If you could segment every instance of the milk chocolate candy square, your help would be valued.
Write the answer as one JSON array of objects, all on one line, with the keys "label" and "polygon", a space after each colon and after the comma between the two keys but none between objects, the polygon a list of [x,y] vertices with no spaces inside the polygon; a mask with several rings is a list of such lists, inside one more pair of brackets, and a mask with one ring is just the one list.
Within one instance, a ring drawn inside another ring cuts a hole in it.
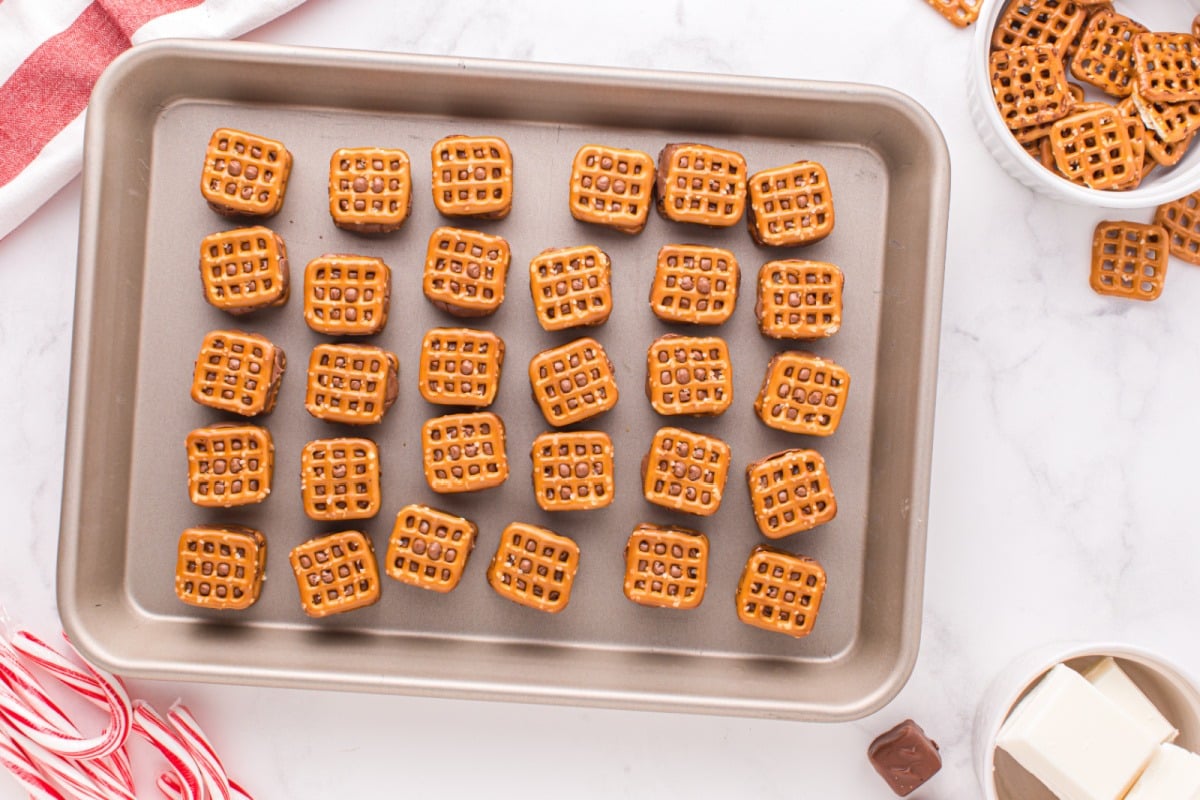
[{"label": "milk chocolate candy square", "polygon": [[646,225],[653,193],[655,171],[653,159],[643,151],[588,144],[580,148],[573,161],[570,185],[570,210],[575,219],[612,228],[625,233],[638,234]]},{"label": "milk chocolate candy square", "polygon": [[811,244],[827,237],[834,228],[834,206],[828,176],[823,165],[813,161],[801,161],[795,163],[758,172],[751,176],[749,183],[750,208],[747,218],[751,235],[758,244],[773,246],[785,246]]},{"label": "milk chocolate candy square", "polygon": [[478,412],[442,416],[428,420],[422,428],[422,446],[425,478],[431,489],[440,493],[454,493],[471,492],[498,486],[508,479],[509,470],[506,452],[505,430],[502,420],[492,412]]},{"label": "milk chocolate candy square", "polygon": [[798,638],[806,637],[813,630],[826,586],[826,575],[822,566],[814,559],[789,553],[761,544],[751,552],[740,578],[735,598],[739,619],[748,625]]},{"label": "milk chocolate candy square", "polygon": [[647,455],[642,462],[644,496],[647,501],[669,509],[702,516],[709,516],[717,511],[721,502],[731,460],[730,446],[718,438],[673,427],[663,427],[656,432]]},{"label": "milk chocolate candy square", "polygon": [[175,578],[175,593],[182,602],[198,607],[231,610],[245,609],[254,604],[259,597],[265,569],[267,541],[260,531],[237,525],[200,525],[185,530],[179,539]]},{"label": "milk chocolate candy square", "polygon": [[768,261],[759,271],[756,313],[760,329],[765,336],[776,339],[815,339],[831,336],[839,330],[842,322],[844,278],[840,269],[833,264],[803,260]]},{"label": "milk chocolate candy square", "polygon": [[412,199],[410,161],[407,153],[403,149],[385,148],[343,148],[335,151],[330,159],[329,193],[330,213],[337,227],[362,233],[387,233],[400,228],[410,213]]},{"label": "milk chocolate candy square", "polygon": [[389,541],[385,564],[386,574],[399,582],[441,593],[452,591],[459,583],[476,541],[477,527],[467,519],[427,506],[414,504],[403,507],[398,514]]},{"label": "milk chocolate candy square", "polygon": [[1139,94],[1151,102],[1176,103],[1200,101],[1200,42],[1192,34],[1174,33],[1143,32],[1134,37],[1133,52]]},{"label": "milk chocolate candy square", "polygon": [[274,407],[286,365],[285,353],[263,336],[231,330],[211,331],[205,336],[195,365],[191,396],[194,401],[206,406],[247,416],[269,413]]},{"label": "milk chocolate candy square", "polygon": [[747,171],[745,158],[739,153],[702,144],[681,143],[667,145],[659,154],[656,189],[658,210],[665,218],[680,222],[690,222],[711,227],[727,227],[737,224],[743,216],[747,192],[746,180]]},{"label": "milk chocolate candy square", "polygon": [[1168,234],[1162,226],[1120,221],[1103,221],[1096,227],[1093,242],[1090,285],[1099,294],[1149,301],[1160,297],[1168,263]]},{"label": "milk chocolate candy square", "polygon": [[652,406],[657,413],[665,415],[685,415],[714,416],[724,413],[733,400],[733,380],[731,363],[726,342],[718,337],[695,337],[667,334],[654,341],[648,350],[646,392]]},{"label": "milk chocolate candy square", "polygon": [[305,405],[310,414],[324,420],[354,425],[364,425],[378,423],[398,396],[398,360],[394,354],[375,346],[344,344],[320,344],[314,348],[310,357]]},{"label": "milk chocolate candy square", "polygon": [[315,331],[333,336],[360,336],[373,335],[382,331],[387,321],[390,303],[391,285],[391,270],[380,258],[339,254],[326,254],[309,261],[305,271],[305,284],[304,318],[309,327]]},{"label": "milk chocolate candy square", "polygon": [[532,359],[529,366],[529,375],[534,397],[549,424],[560,427],[590,418],[615,406],[619,397],[612,364],[602,346],[593,338],[581,338],[562,346],[541,352]]},{"label": "milk chocolate candy square", "polygon": [[769,363],[761,390],[755,404],[755,410],[766,425],[784,431],[820,436],[832,435],[838,427],[845,405],[850,383],[850,376],[844,368],[834,362],[803,351],[788,351],[776,355]]},{"label": "milk chocolate candy square", "polygon": [[214,211],[225,216],[251,216],[270,217],[282,208],[293,157],[281,142],[265,137],[229,128],[218,128],[211,136],[205,156],[205,161],[201,179],[201,193]]},{"label": "milk chocolate candy square", "polygon": [[1087,13],[1081,5],[1073,0],[1023,0],[1019,2],[1010,2],[998,20],[992,36],[992,50],[1010,50],[1021,46],[1046,45],[1054,47],[1061,56],[1065,56],[1087,19]]},{"label": "milk chocolate candy square", "polygon": [[270,494],[272,483],[274,448],[272,438],[268,430],[254,425],[224,423],[195,429],[187,435],[185,443],[188,459],[189,496],[194,504],[205,507],[232,507],[260,503]]},{"label": "milk chocolate candy square", "polygon": [[289,268],[285,243],[282,238],[268,228],[259,226],[213,233],[203,239],[200,248],[199,266],[205,299],[213,306],[237,315],[264,308],[283,305],[289,297]]},{"label": "milk chocolate candy square", "polygon": [[717,325],[726,321],[733,312],[736,302],[740,277],[738,262],[732,252],[721,248],[702,245],[668,244],[659,250],[649,302],[652,312],[663,321],[708,325]]},{"label": "milk chocolate candy square", "polygon": [[432,149],[432,190],[434,202],[439,212],[445,216],[499,219],[508,215],[513,201],[513,160],[508,144],[499,137],[454,135],[438,141]]},{"label": "milk chocolate candy square", "polygon": [[542,509],[548,511],[572,511],[602,508],[611,504],[614,496],[614,451],[612,441],[606,433],[595,431],[544,432],[534,440],[531,452],[535,498]]},{"label": "milk chocolate candy square", "polygon": [[1156,211],[1155,222],[1166,230],[1168,237],[1168,246],[1171,254],[1178,258],[1192,264],[1200,265],[1200,190],[1171,202],[1159,206]]},{"label": "milk chocolate candy square", "polygon": [[493,402],[497,394],[504,355],[504,344],[500,337],[489,331],[460,328],[435,328],[425,334],[421,347],[419,378],[419,387],[422,397],[428,402],[443,405],[486,407]]},{"label": "milk chocolate candy square", "polygon": [[592,245],[552,249],[544,251],[532,260],[530,266],[530,289],[539,324],[547,331],[561,330],[573,327],[599,325],[607,321],[612,310],[611,263],[607,253]]},{"label": "milk chocolate candy square", "polygon": [[320,618],[369,606],[377,602],[380,596],[378,571],[371,541],[364,533],[356,530],[347,530],[328,534],[308,541],[291,550],[289,559],[295,576],[303,610],[311,617]]},{"label": "milk chocolate candy square", "polygon": [[503,238],[473,231],[441,226],[434,231],[429,240],[424,271],[423,286],[424,294],[435,307],[457,317],[479,317],[494,313],[504,301],[506,278],[511,258],[509,245]]},{"label": "milk chocolate candy square", "polygon": [[628,541],[625,550],[626,565],[624,591],[627,598],[640,605],[678,609],[691,609],[699,606],[703,599],[707,584],[708,540],[705,535],[685,528],[661,526],[644,523],[637,526]]},{"label": "milk chocolate candy square", "polygon": [[747,466],[746,472],[755,520],[764,537],[776,539],[810,529],[833,519],[837,513],[837,504],[823,457],[815,450],[791,449],[768,456]]},{"label": "milk chocolate candy square", "polygon": [[379,455],[377,446],[372,440],[361,438],[334,438],[310,441],[304,446],[301,456],[301,497],[304,510],[309,518],[320,521],[329,521],[373,518],[378,512],[381,504]]},{"label": "milk chocolate candy square", "polygon": [[937,744],[926,735],[922,728],[912,720],[908,719],[876,738],[868,748],[868,757],[872,765],[897,796],[905,797],[923,785],[941,769],[942,762]]},{"label": "milk chocolate candy square", "polygon": [[560,613],[568,604],[573,583],[579,564],[579,548],[573,540],[543,528],[520,522],[513,522],[504,529],[498,548],[490,563],[487,573],[488,584],[501,596],[518,604],[549,613]]}]

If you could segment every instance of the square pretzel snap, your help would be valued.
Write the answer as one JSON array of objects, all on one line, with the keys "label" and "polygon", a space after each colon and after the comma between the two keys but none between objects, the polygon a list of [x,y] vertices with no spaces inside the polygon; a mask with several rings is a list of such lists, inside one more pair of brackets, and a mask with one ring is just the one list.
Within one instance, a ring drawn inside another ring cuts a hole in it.
[{"label": "square pretzel snap", "polygon": [[1200,265],[1200,190],[1177,200],[1158,206],[1154,221],[1168,233],[1168,246],[1171,254],[1189,263]]},{"label": "square pretzel snap", "polygon": [[718,438],[671,427],[664,427],[657,431],[652,441],[649,452],[642,462],[643,492],[646,500],[663,507],[700,516],[708,516],[716,512],[720,506],[731,460],[730,446]]},{"label": "square pretzel snap", "polygon": [[691,609],[699,606],[703,599],[707,584],[708,540],[704,534],[684,528],[643,523],[635,528],[625,547],[626,564],[624,590],[626,597],[639,605],[678,609]]},{"label": "square pretzel snap", "polygon": [[285,353],[263,336],[238,331],[219,330],[210,332],[204,337],[195,366],[191,394],[193,400],[202,405],[247,416],[269,413],[274,407],[286,365]]},{"label": "square pretzel snap", "polygon": [[748,625],[798,638],[805,637],[811,633],[815,624],[827,583],[825,570],[816,559],[791,554],[765,545],[760,545],[751,552],[741,576],[736,594],[737,613],[740,620]]},{"label": "square pretzel snap", "polygon": [[205,237],[201,242],[199,267],[205,299],[215,307],[236,315],[285,304],[289,295],[289,266],[284,239],[268,228],[258,226],[214,233]]},{"label": "square pretzel snap", "polygon": [[490,563],[487,573],[488,584],[501,596],[515,603],[549,613],[559,613],[567,606],[579,564],[579,548],[573,540],[544,528],[521,522],[513,522],[504,529],[498,548]]},{"label": "square pretzel snap", "polygon": [[723,414],[733,401],[733,379],[731,362],[725,341],[718,337],[695,337],[667,334],[654,341],[648,350],[646,391],[652,407],[658,414],[713,416]]},{"label": "square pretzel snap", "polygon": [[441,214],[452,217],[473,217],[485,219],[500,219],[506,217],[511,209],[513,198],[513,159],[508,144],[500,137],[453,135],[440,140],[432,147],[432,192],[435,205]]},{"label": "square pretzel snap", "polygon": [[312,416],[329,421],[353,425],[363,425],[379,423],[399,392],[398,379],[399,362],[394,354],[376,346],[345,344],[320,344],[313,349],[309,362],[305,406]]},{"label": "square pretzel snap", "polygon": [[440,593],[451,592],[458,584],[477,540],[477,527],[467,519],[425,505],[413,504],[401,509],[397,515],[389,541],[385,562],[386,574],[399,582]]},{"label": "square pretzel snap", "polygon": [[1173,145],[1187,141],[1200,132],[1200,101],[1188,101],[1176,103],[1168,103],[1151,100],[1142,96],[1135,82],[1132,96],[1139,115],[1146,128],[1156,134],[1164,145]]},{"label": "square pretzel snap", "polygon": [[604,251],[593,245],[548,249],[532,259],[530,266],[530,287],[538,323],[547,331],[563,330],[571,327],[600,325],[608,320],[613,305],[611,287],[611,261]]},{"label": "square pretzel snap", "polygon": [[588,144],[578,150],[573,162],[570,183],[570,209],[574,218],[580,221],[605,226],[629,234],[639,233],[646,225],[652,200],[655,172],[653,159],[643,151]]},{"label": "square pretzel snap", "polygon": [[227,610],[240,610],[252,606],[259,597],[265,570],[267,543],[262,533],[248,527],[233,525],[202,525],[186,529],[179,538],[175,578],[175,592],[180,601],[194,606]]},{"label": "square pretzel snap", "polygon": [[946,19],[958,27],[966,27],[978,19],[983,0],[927,0],[928,4],[934,8]]},{"label": "square pretzel snap", "polygon": [[746,473],[755,520],[764,536],[775,539],[811,529],[834,519],[837,513],[837,504],[823,456],[815,450],[789,449],[766,457],[747,466]]},{"label": "square pretzel snap", "polygon": [[375,442],[364,438],[335,438],[310,441],[304,446],[301,456],[301,498],[305,513],[309,518],[320,521],[330,521],[373,518],[378,512],[381,504],[379,452]]},{"label": "square pretzel snap", "polygon": [[1088,12],[1074,0],[1023,0],[1019,2],[1010,2],[997,21],[992,37],[992,50],[1009,50],[1023,46],[1044,45],[1053,47],[1064,57],[1087,20]]},{"label": "square pretzel snap", "polygon": [[545,511],[564,511],[587,510],[605,507],[612,503],[614,495],[614,451],[612,441],[606,433],[595,431],[544,432],[535,439],[531,451],[534,493],[539,506]]},{"label": "square pretzel snap", "polygon": [[1138,119],[1122,115],[1116,107],[1107,106],[1096,110],[1074,114],[1055,123],[1051,130],[1050,139],[1057,167],[1064,176],[1098,190],[1118,188],[1140,180],[1144,157],[1144,143],[1140,154],[1135,148],[1139,138],[1134,135],[1141,124]]},{"label": "square pretzel snap", "polygon": [[1090,286],[1099,294],[1149,301],[1160,297],[1168,263],[1168,234],[1162,226],[1120,221],[1103,221],[1096,227],[1093,242]]},{"label": "square pretzel snap", "polygon": [[532,359],[529,366],[529,376],[534,397],[549,424],[560,427],[587,419],[615,407],[619,397],[612,364],[600,343],[590,338],[581,338],[564,345],[541,352]]},{"label": "square pretzel snap", "polygon": [[831,336],[841,328],[844,288],[844,275],[836,265],[823,262],[800,260],[768,261],[760,270],[758,278],[758,297],[755,309],[761,333],[773,339],[816,339]]},{"label": "square pretzel snap", "polygon": [[831,435],[836,431],[846,403],[850,382],[849,373],[841,366],[830,360],[802,351],[788,351],[776,355],[769,363],[755,408],[760,418],[769,427],[790,432],[821,436]]},{"label": "square pretzel snap", "polygon": [[832,232],[835,220],[833,198],[826,169],[820,163],[813,161],[800,161],[795,163],[757,172],[749,179],[749,213],[747,218],[751,235],[757,243],[770,246],[785,246],[809,244],[822,240]]},{"label": "square pretzel snap", "polygon": [[460,328],[434,328],[425,334],[421,347],[419,375],[419,390],[426,401],[434,404],[485,407],[493,402],[497,394],[504,355],[504,344],[500,337],[489,331]]},{"label": "square pretzel snap", "polygon": [[1144,32],[1137,35],[1134,40],[1134,58],[1139,94],[1151,102],[1176,103],[1200,101],[1200,42],[1192,34]]},{"label": "square pretzel snap", "polygon": [[506,481],[509,473],[504,425],[501,418],[489,411],[441,416],[428,420],[422,427],[422,447],[425,477],[431,489],[439,493],[453,493],[472,492],[498,486]]},{"label": "square pretzel snap", "polygon": [[1071,60],[1071,73],[1078,79],[1090,84],[1115,97],[1128,97],[1133,91],[1132,84],[1135,76],[1134,39],[1140,33],[1146,32],[1146,28],[1130,18],[1112,11],[1098,11],[1090,17],[1081,35],[1079,49]]},{"label": "square pretzel snap", "polygon": [[1032,45],[992,53],[989,60],[992,91],[1000,114],[1010,129],[1018,130],[1060,119],[1070,114],[1077,103],[1070,91],[1061,55],[1054,47],[1047,45]]},{"label": "square pretzel snap", "polygon": [[331,155],[329,178],[329,205],[333,222],[340,228],[362,233],[387,233],[399,229],[410,214],[412,200],[410,159],[402,148],[340,148]]},{"label": "square pretzel snap", "polygon": [[739,288],[740,274],[737,259],[731,251],[713,246],[682,244],[668,244],[659,249],[656,261],[656,269],[649,299],[651,309],[658,318],[670,322],[689,323],[699,325],[717,325],[726,321],[734,311]]},{"label": "square pretzel snap", "polygon": [[292,154],[277,140],[229,128],[219,128],[212,133],[206,152],[201,181],[202,194],[212,209],[223,216],[253,216],[268,217],[278,213],[282,206],[292,163]]},{"label": "square pretzel snap", "polygon": [[743,217],[747,192],[747,171],[745,158],[739,153],[703,144],[681,143],[667,145],[659,154],[656,189],[658,210],[665,218],[679,222],[689,222],[712,227],[727,227],[737,224]]},{"label": "square pretzel snap", "polygon": [[371,541],[363,532],[355,530],[346,530],[314,538],[296,547],[290,553],[289,560],[295,576],[303,610],[311,617],[320,618],[373,605],[381,597],[377,565]]},{"label": "square pretzel snap", "polygon": [[309,261],[305,271],[305,293],[304,318],[309,327],[315,331],[333,336],[362,336],[376,334],[383,330],[388,318],[391,288],[391,270],[380,258],[354,255],[327,254]]},{"label": "square pretzel snap", "polygon": [[190,499],[196,505],[206,507],[232,507],[260,503],[270,495],[272,484],[274,449],[272,438],[267,429],[252,425],[222,423],[193,430],[187,436],[185,442],[188,459],[188,482]]},{"label": "square pretzel snap", "polygon": [[506,278],[511,258],[510,245],[501,237],[474,231],[448,227],[439,227],[430,236],[426,257],[423,279],[423,292],[434,306],[450,314],[460,317],[479,317],[494,313],[504,301]]}]

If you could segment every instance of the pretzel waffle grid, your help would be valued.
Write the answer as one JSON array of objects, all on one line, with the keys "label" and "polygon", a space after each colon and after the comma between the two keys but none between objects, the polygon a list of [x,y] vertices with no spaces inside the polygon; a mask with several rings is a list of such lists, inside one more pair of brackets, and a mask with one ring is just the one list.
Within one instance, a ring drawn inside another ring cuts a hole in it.
[{"label": "pretzel waffle grid", "polygon": [[423,291],[429,300],[450,313],[460,316],[482,316],[493,313],[504,300],[506,277],[510,261],[510,247],[503,238],[472,231],[441,226],[434,231],[429,240],[423,280]]},{"label": "pretzel waffle grid", "polygon": [[731,459],[731,450],[725,442],[717,438],[672,427],[663,427],[656,432],[644,464],[643,492],[647,501],[671,509],[701,516],[708,516],[716,512],[720,505]]},{"label": "pretzel waffle grid", "polygon": [[391,274],[390,269],[381,259],[363,256],[329,254],[314,259],[308,263],[305,273],[305,299],[304,316],[309,327],[318,332],[330,335],[371,335],[380,332],[386,324],[389,309]]},{"label": "pretzel waffle grid", "polygon": [[452,591],[459,583],[476,541],[477,527],[468,520],[430,507],[413,504],[400,509],[390,538],[385,563],[386,574],[399,582],[442,593]]},{"label": "pretzel waffle grid", "polygon": [[310,617],[323,617],[372,605],[379,600],[380,590],[377,566],[371,542],[362,532],[350,530],[330,534],[310,540],[294,548],[290,554],[290,562],[295,575],[303,609]]},{"label": "pretzel waffle grid", "polygon": [[796,163],[762,171],[751,176],[749,184],[750,206],[750,227],[756,241],[766,245],[779,246],[812,243],[825,238],[834,228],[834,206],[826,169],[818,162],[802,161]]},{"label": "pretzel waffle grid", "polygon": [[1072,112],[1076,101],[1070,90],[1060,54],[1049,45],[1023,47],[991,53],[990,70],[993,92],[1001,115],[1010,129],[1021,129],[1062,118]]},{"label": "pretzel waffle grid", "polygon": [[845,405],[850,383],[850,376],[844,368],[833,362],[799,350],[777,354],[770,362],[755,408],[763,422],[770,427],[790,432],[827,437],[836,431]]},{"label": "pretzel waffle grid", "polygon": [[948,20],[958,27],[965,27],[977,20],[983,0],[926,0],[932,6]]},{"label": "pretzel waffle grid", "polygon": [[[283,353],[264,337],[235,331],[213,331],[205,336],[196,362],[191,397],[200,404],[246,416],[252,416],[270,411],[274,405],[282,372]],[[281,362],[276,370],[276,358]]]},{"label": "pretzel waffle grid", "polygon": [[681,245],[667,244],[658,251],[655,276],[649,300],[652,311],[662,320],[703,325],[716,325],[725,322],[734,311],[739,283],[739,269],[737,260],[732,252],[720,248],[696,245]]},{"label": "pretzel waffle grid", "polygon": [[176,596],[183,602],[195,606],[239,610],[253,605],[259,597],[266,558],[266,541],[260,532],[248,528],[209,526],[196,526],[185,530],[179,539],[175,583]]},{"label": "pretzel waffle grid", "polygon": [[744,623],[760,628],[801,638],[811,633],[816,621],[826,585],[825,571],[817,561],[760,545],[751,553],[741,577],[737,593],[738,616]]},{"label": "pretzel waffle grid", "polygon": [[586,144],[578,150],[573,162],[570,186],[570,209],[576,220],[607,226],[630,233],[640,232],[647,222],[655,175],[654,163],[649,155],[641,151]]},{"label": "pretzel waffle grid", "polygon": [[378,448],[372,440],[359,438],[317,439],[307,443],[302,450],[301,469],[301,497],[305,513],[311,519],[325,521],[372,518],[378,513],[381,503],[379,480],[380,476]]},{"label": "pretzel waffle grid", "polygon": [[532,359],[529,366],[529,375],[534,395],[548,423],[559,427],[587,419],[615,406],[619,397],[612,366],[603,347],[593,338],[581,338],[562,346],[543,351]]},{"label": "pretzel waffle grid", "polygon": [[422,442],[425,476],[430,488],[439,493],[456,493],[476,491],[500,485],[507,479],[509,471],[505,445],[505,429],[501,419],[490,411],[441,416],[428,420],[422,428]]},{"label": "pretzel waffle grid", "polygon": [[1169,249],[1171,254],[1189,263],[1200,265],[1200,192],[1195,192],[1177,200],[1158,206],[1154,221],[1167,232]]},{"label": "pretzel waffle grid", "polygon": [[432,149],[433,174],[432,183],[433,198],[438,211],[446,216],[461,216],[501,218],[507,215],[511,208],[513,193],[513,159],[507,143],[498,137],[451,136],[438,141]]},{"label": "pretzel waffle grid", "polygon": [[397,361],[394,355],[378,347],[362,345],[320,344],[313,348],[309,363],[306,402],[306,408],[314,417],[347,424],[373,424],[381,420],[391,400],[395,398]]},{"label": "pretzel waffle grid", "polygon": [[206,300],[214,306],[236,314],[266,307],[282,305],[288,298],[288,265],[285,245],[281,237],[266,227],[251,227],[215,233],[205,237],[200,245],[200,271]]},{"label": "pretzel waffle grid", "polygon": [[330,212],[336,226],[367,232],[389,232],[401,227],[411,208],[411,173],[409,156],[401,149],[363,148],[343,148],[335,151],[331,157],[329,183]]},{"label": "pretzel waffle grid", "polygon": [[1136,85],[1132,96],[1141,118],[1147,129],[1151,130],[1166,144],[1181,143],[1200,132],[1200,101],[1192,101],[1176,103],[1164,103],[1152,101],[1142,96]]},{"label": "pretzel waffle grid", "polygon": [[605,433],[596,431],[544,432],[534,440],[531,452],[535,498],[542,509],[548,511],[586,510],[606,507],[612,503],[614,495],[614,450],[610,437]]},{"label": "pretzel waffle grid", "polygon": [[504,342],[493,332],[467,329],[434,328],[427,332],[422,340],[419,379],[421,395],[427,402],[444,405],[460,405],[482,407],[490,405],[497,394],[504,353]]},{"label": "pretzel waffle grid", "polygon": [[801,260],[768,261],[760,270],[758,285],[758,316],[762,334],[772,338],[823,338],[835,334],[841,327],[843,304],[844,275],[836,265],[822,262]]},{"label": "pretzel waffle grid", "polygon": [[700,144],[680,144],[667,146],[660,155],[658,177],[660,210],[669,219],[681,222],[690,222],[715,227],[734,226],[742,217],[745,209],[747,168],[745,158],[740,153]]},{"label": "pretzel waffle grid", "polygon": [[652,342],[647,355],[647,391],[650,402],[655,411],[663,415],[718,415],[727,410],[733,399],[732,367],[725,341],[717,337],[692,337],[667,334]]},{"label": "pretzel waffle grid", "polygon": [[837,513],[837,505],[823,457],[815,450],[792,449],[775,454],[752,464],[747,467],[747,478],[756,522],[764,536],[775,539],[811,529],[833,519]]},{"label": "pretzel waffle grid", "polygon": [[607,321],[612,309],[611,279],[611,263],[607,254],[596,246],[584,246],[546,250],[531,260],[530,268],[530,287],[537,318],[543,329],[553,331],[574,327],[599,325]]},{"label": "pretzel waffle grid", "polygon": [[998,20],[992,38],[992,50],[1010,50],[1019,46],[1038,45],[1056,46],[1061,55],[1065,55],[1086,21],[1088,13],[1072,0],[1029,0],[1021,2],[1011,2]]},{"label": "pretzel waffle grid", "polygon": [[686,529],[640,524],[633,532],[626,545],[626,570],[624,584],[624,593],[628,599],[641,605],[682,609],[690,609],[699,606],[703,599],[707,582],[708,540],[706,536]]},{"label": "pretzel waffle grid", "polygon": [[225,215],[238,214],[256,216],[271,216],[279,211],[283,202],[292,161],[291,153],[279,141],[227,128],[218,128],[212,135],[207,148],[201,184],[202,193],[213,209]]},{"label": "pretzel waffle grid", "polygon": [[1091,188],[1100,190],[1118,188],[1139,180],[1144,156],[1136,153],[1130,131],[1130,123],[1140,121],[1122,116],[1116,108],[1109,107],[1070,116],[1056,123],[1051,131],[1050,138],[1059,171],[1071,180],[1081,181]]},{"label": "pretzel waffle grid", "polygon": [[1126,97],[1130,95],[1135,74],[1134,51],[1134,39],[1140,33],[1146,32],[1146,28],[1128,17],[1111,11],[1101,11],[1090,18],[1081,35],[1079,48],[1071,61],[1071,74],[1115,97]]},{"label": "pretzel waffle grid", "polygon": [[487,574],[488,582],[498,594],[516,603],[550,613],[556,613],[564,609],[569,601],[572,587],[579,563],[579,549],[575,542],[546,529],[515,521],[505,528],[498,548],[489,566]]},{"label": "pretzel waffle grid", "polygon": [[1200,41],[1190,34],[1178,34],[1145,32],[1138,35],[1134,40],[1134,55],[1136,66],[1139,93],[1149,101],[1166,103],[1177,103],[1200,100]]},{"label": "pretzel waffle grid", "polygon": [[189,492],[192,503],[204,507],[229,507],[260,503],[270,494],[273,468],[273,443],[269,432],[264,428],[248,425],[218,425],[192,430],[186,438],[189,473]]}]

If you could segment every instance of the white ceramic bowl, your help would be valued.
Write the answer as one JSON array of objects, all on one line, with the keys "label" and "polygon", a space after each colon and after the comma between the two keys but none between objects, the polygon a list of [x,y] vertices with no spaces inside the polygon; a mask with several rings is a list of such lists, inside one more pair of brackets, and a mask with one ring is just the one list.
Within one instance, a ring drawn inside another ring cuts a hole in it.
[{"label": "white ceramic bowl", "polygon": [[1116,643],[1089,643],[1073,645],[1056,644],[1040,648],[1024,656],[1005,669],[993,683],[978,709],[974,732],[974,761],[985,800],[1055,800],[1054,796],[1005,752],[996,749],[996,739],[1002,725],[1019,700],[1054,666],[1062,662],[1082,672],[1105,656],[1112,656],[1134,682],[1180,732],[1175,744],[1193,751],[1200,749],[1200,688],[1189,673],[1158,654],[1133,646]]},{"label": "white ceramic bowl", "polygon": [[[978,19],[968,72],[968,102],[975,127],[987,148],[1006,171],[1020,182],[1040,193],[1075,204],[1106,208],[1147,208],[1180,198],[1200,188],[1200,140],[1179,164],[1170,169],[1158,168],[1146,178],[1138,188],[1125,191],[1099,191],[1075,184],[1049,171],[1024,151],[1009,131],[995,105],[990,79],[989,61],[991,36],[997,20],[1009,0],[985,0]],[[1116,0],[1117,10],[1134,18],[1153,30],[1189,31],[1194,15],[1200,11],[1200,0]]]}]

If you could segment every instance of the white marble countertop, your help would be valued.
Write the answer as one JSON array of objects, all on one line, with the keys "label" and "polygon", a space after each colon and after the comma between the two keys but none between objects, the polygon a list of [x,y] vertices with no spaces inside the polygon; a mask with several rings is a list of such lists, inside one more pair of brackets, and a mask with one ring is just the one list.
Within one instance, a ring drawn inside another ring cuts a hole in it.
[{"label": "white marble countertop", "polygon": [[[134,681],[134,692],[165,705],[179,695],[199,714],[235,775],[260,797],[378,796],[383,789],[413,796],[891,797],[864,757],[873,736],[911,715],[941,744],[946,767],[916,798],[978,797],[969,744],[975,706],[993,675],[1021,652],[1054,639],[1117,638],[1160,650],[1200,671],[1195,570],[1200,552],[1191,448],[1200,443],[1200,270],[1173,261],[1161,300],[1141,305],[1098,297],[1086,285],[1092,226],[1112,213],[1058,205],[1031,194],[999,169],[976,137],[967,113],[964,74],[973,34],[953,28],[918,0],[815,3],[615,0],[594,11],[581,3],[314,0],[246,38],[263,42],[878,83],[906,92],[929,109],[946,134],[953,170],[922,648],[912,679],[895,701],[873,716],[855,723],[828,725],[348,694]],[[0,565],[0,601],[14,619],[43,634],[57,629],[54,582],[80,188],[76,180],[0,244],[0,372],[11,386],[0,398],[0,507],[8,509]],[[0,799],[21,795],[0,773]],[[1149,209],[1125,216],[1147,221]]]}]

